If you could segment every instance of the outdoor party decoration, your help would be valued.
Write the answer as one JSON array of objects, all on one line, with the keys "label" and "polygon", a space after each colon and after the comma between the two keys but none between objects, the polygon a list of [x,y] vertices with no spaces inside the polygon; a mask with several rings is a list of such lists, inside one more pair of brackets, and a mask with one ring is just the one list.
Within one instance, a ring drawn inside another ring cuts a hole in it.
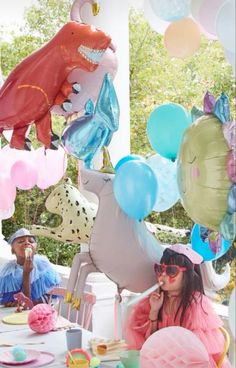
[{"label": "outdoor party decoration", "polygon": [[49,195],[46,200],[45,205],[46,209],[50,212],[59,215],[62,219],[61,224],[54,228],[45,226],[33,225],[30,228],[35,236],[44,236],[67,243],[88,243],[98,206],[90,202],[82,195],[80,191],[67,180],[66,182],[56,187]]},{"label": "outdoor party decoration", "polygon": [[214,230],[209,229],[198,224],[194,224],[191,234],[191,244],[193,249],[203,257],[204,261],[216,260],[225,254],[229,250],[231,243],[224,239],[222,235],[218,232]]},{"label": "outdoor party decoration", "polygon": [[[57,114],[63,115],[67,118],[74,113],[77,113],[84,109],[86,103],[90,98],[95,102],[98,96],[102,83],[105,74],[108,72],[113,80],[115,76],[118,68],[118,63],[114,48],[108,48],[103,55],[97,68],[92,74],[79,68],[75,68],[72,72],[70,72],[67,78],[68,83],[70,83],[72,87],[72,91],[67,96],[60,104],[53,106],[52,111]],[[85,4],[90,4],[92,9],[91,9],[94,16],[98,14],[100,8],[97,0],[74,0],[71,10],[71,20],[80,22],[84,20],[81,14],[81,10]]]},{"label": "outdoor party decoration", "polygon": [[164,36],[164,43],[168,53],[171,57],[175,57],[183,59],[191,56],[197,51],[200,46],[201,39],[200,30],[199,26],[190,18],[185,18],[178,21],[171,23],[166,30]]},{"label": "outdoor party decoration", "polygon": [[34,158],[35,162],[35,166],[37,169],[38,175],[36,183],[38,187],[43,190],[49,187],[58,183],[65,173],[67,168],[67,156],[64,149],[59,145],[57,150],[46,149],[43,147],[39,147],[35,152],[35,156]]},{"label": "outdoor party decoration", "polygon": [[1,187],[0,194],[0,211],[3,210],[8,210],[13,206],[16,196],[16,186],[14,185],[9,177],[5,175],[0,173],[0,189]]},{"label": "outdoor party decoration", "polygon": [[58,145],[58,138],[51,130],[51,114],[50,110],[53,105],[62,103],[70,90],[71,92],[71,86],[66,79],[69,73],[76,67],[91,72],[96,69],[105,51],[109,46],[111,42],[111,38],[103,32],[85,24],[74,22],[68,22],[59,31],[46,45],[22,61],[9,75],[1,89],[0,100],[1,107],[0,112],[0,128],[1,132],[5,129],[14,129],[10,143],[11,147],[22,149],[30,149],[30,140],[24,137],[28,127],[33,121],[36,125],[36,131],[38,140],[47,148],[52,148],[56,149]]},{"label": "outdoor party decoration", "polygon": [[[94,193],[99,197],[99,207],[89,241],[89,251],[76,254],[73,260],[70,275],[67,286],[66,301],[71,303],[74,308],[79,309],[82,296],[87,276],[91,272],[103,272],[117,285],[118,293],[125,289],[135,292],[144,292],[156,283],[156,278],[153,267],[154,263],[159,262],[166,245],[161,244],[158,240],[148,228],[144,221],[138,221],[127,216],[120,208],[114,196],[113,189],[114,174],[102,173],[94,170],[83,169],[80,171],[81,177],[81,181],[84,189]],[[205,288],[211,290],[217,290],[224,287],[229,281],[230,277],[230,268],[228,264],[223,274],[216,274],[211,262],[200,264]]]},{"label": "outdoor party decoration", "polygon": [[47,304],[43,304],[42,303],[35,305],[30,311],[28,315],[28,324],[31,329],[37,333],[46,333],[54,329],[56,325],[57,317],[58,314],[56,310],[51,306]]},{"label": "outdoor party decoration", "polygon": [[[73,260],[70,275],[67,286],[67,301],[73,301],[73,306],[79,309],[80,305],[81,296],[83,292],[87,275],[91,272],[104,272],[112,281],[116,283],[119,293],[124,289],[136,292],[142,292],[152,286],[156,283],[156,278],[154,270],[154,263],[159,262],[164,248],[162,245],[148,229],[143,221],[138,221],[127,216],[120,208],[114,196],[113,187],[114,174],[109,174],[87,169],[83,169],[80,171],[83,188],[96,194],[99,199],[99,207],[91,234],[89,244],[89,253],[85,252],[76,254]],[[77,289],[73,292],[77,284]]]},{"label": "outdoor party decoration", "polygon": [[18,161],[13,164],[13,165],[11,169],[11,178],[16,187],[23,190],[28,190],[34,187],[36,184],[38,178],[38,174],[34,165],[28,162],[24,161]]},{"label": "outdoor party decoration", "polygon": [[114,195],[121,209],[129,216],[138,220],[142,220],[151,212],[156,201],[158,189],[158,183],[155,174],[149,165],[140,160],[130,160],[121,165],[115,176],[113,187]]},{"label": "outdoor party decoration", "polygon": [[13,203],[9,208],[5,209],[0,209],[0,220],[4,220],[12,217],[15,211],[15,207]]},{"label": "outdoor party decoration", "polygon": [[150,143],[153,149],[162,156],[169,159],[174,160],[176,159],[180,146],[183,134],[187,127],[189,127],[191,123],[191,117],[189,113],[181,105],[174,103],[167,103],[159,106],[154,109],[151,113],[148,120],[147,127],[147,135]]},{"label": "outdoor party decoration", "polygon": [[176,326],[172,326],[170,327],[162,328],[154,333],[146,340],[141,349],[140,354],[140,364],[142,368],[151,368],[155,367],[162,368],[174,368],[178,367],[185,368],[189,368],[195,366],[201,368],[208,368],[210,365],[209,356],[205,346],[197,336],[191,331],[182,327]]},{"label": "outdoor party decoration", "polygon": [[216,31],[218,38],[221,42],[226,50],[227,50],[235,54],[235,0],[228,0],[223,3],[218,12],[216,18]]},{"label": "outdoor party decoration", "polygon": [[131,160],[140,160],[144,162],[145,162],[145,160],[142,156],[135,154],[131,154],[127,155],[121,158],[117,163],[115,167],[115,171],[117,171],[121,165],[122,166],[125,162],[127,162]]},{"label": "outdoor party decoration", "polygon": [[[227,174],[228,167],[227,162],[229,151],[235,152],[234,147],[230,147],[230,143],[225,139],[224,132],[229,131],[233,124],[228,121],[224,124],[220,121],[218,117],[224,121],[229,120],[229,110],[227,100],[223,93],[212,108],[212,112],[205,115],[197,119],[186,131],[184,135],[178,159],[177,179],[182,202],[185,209],[192,220],[210,229],[220,232],[227,241],[231,243],[235,236],[235,212],[233,213],[229,204],[234,200],[235,191],[231,189],[234,185]],[[204,111],[209,111],[211,104],[205,95]]]},{"label": "outdoor party decoration", "polygon": [[107,73],[104,77],[103,82],[97,101],[97,102],[94,110],[93,105],[91,100],[88,101],[85,107],[85,115],[74,120],[69,124],[67,125],[62,134],[62,142],[66,152],[80,159],[84,160],[85,166],[89,168],[92,167],[92,160],[96,153],[104,146],[108,146],[112,138],[114,132],[118,130],[119,124],[119,105],[115,90],[110,76]]},{"label": "outdoor party decoration", "polygon": [[179,198],[179,194],[177,182],[177,167],[176,162],[173,162],[157,154],[151,156],[147,158],[147,162],[154,172],[157,179],[158,185],[158,191],[156,201],[153,208],[154,211],[159,212],[165,211],[172,207],[176,203]]},{"label": "outdoor party decoration", "polygon": [[171,22],[181,20],[179,19],[186,18],[190,13],[190,1],[188,0],[150,0],[150,3],[153,10],[156,15],[161,19],[165,21]]},{"label": "outdoor party decoration", "polygon": [[166,32],[165,31],[170,23],[163,20],[158,17],[157,16],[153,10],[151,3],[151,0],[144,0],[144,3],[143,8],[145,17],[149,24],[152,29],[158,33],[162,35]]},{"label": "outdoor party decoration", "polygon": [[99,12],[100,7],[99,2],[98,0],[74,0],[71,8],[70,17],[72,21],[75,21],[80,22],[81,20],[81,10],[83,6],[83,5],[87,3],[91,5],[93,15],[96,16]]}]

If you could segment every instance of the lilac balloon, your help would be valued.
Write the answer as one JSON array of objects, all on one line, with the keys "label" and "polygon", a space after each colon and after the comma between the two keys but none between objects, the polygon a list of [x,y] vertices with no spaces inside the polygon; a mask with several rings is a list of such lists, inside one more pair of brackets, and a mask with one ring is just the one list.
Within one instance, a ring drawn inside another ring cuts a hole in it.
[{"label": "lilac balloon", "polygon": [[14,201],[16,197],[16,188],[9,177],[2,174],[0,174],[0,210],[8,210],[14,203]]},{"label": "lilac balloon", "polygon": [[34,187],[36,184],[38,176],[36,168],[34,165],[28,162],[22,161],[18,161],[13,164],[13,165],[11,169],[11,178],[13,183],[20,189],[24,190],[28,190]]},{"label": "lilac balloon", "polygon": [[216,16],[221,6],[225,1],[226,0],[203,0],[200,6],[198,20],[200,24],[201,24],[205,31],[207,31],[210,35],[215,36],[215,39],[217,39],[216,30]]}]

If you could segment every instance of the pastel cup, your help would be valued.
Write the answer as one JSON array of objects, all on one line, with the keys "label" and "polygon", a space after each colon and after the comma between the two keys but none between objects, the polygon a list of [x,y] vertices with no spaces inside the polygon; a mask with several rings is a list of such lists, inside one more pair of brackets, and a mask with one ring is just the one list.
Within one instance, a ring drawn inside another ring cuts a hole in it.
[{"label": "pastel cup", "polygon": [[139,368],[140,366],[140,351],[138,350],[127,350],[120,353],[120,359],[125,368]]},{"label": "pastel cup", "polygon": [[68,350],[72,350],[74,349],[81,348],[82,346],[82,330],[77,328],[73,328],[75,329],[70,329],[66,331],[66,336],[67,346]]}]

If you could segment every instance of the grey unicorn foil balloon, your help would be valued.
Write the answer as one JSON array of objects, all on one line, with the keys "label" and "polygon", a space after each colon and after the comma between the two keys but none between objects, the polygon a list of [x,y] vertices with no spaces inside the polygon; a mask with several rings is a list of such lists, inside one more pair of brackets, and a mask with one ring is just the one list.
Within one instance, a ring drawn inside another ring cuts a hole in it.
[{"label": "grey unicorn foil balloon", "polygon": [[75,157],[84,161],[86,168],[92,168],[92,161],[95,155],[100,151],[103,146],[108,146],[112,138],[114,132],[118,130],[119,124],[119,117],[120,113],[118,99],[113,84],[112,80],[109,74],[105,74],[99,95],[96,104],[95,109],[92,100],[88,100],[85,107],[85,115],[74,120],[64,129],[62,136],[62,143],[66,151]]}]

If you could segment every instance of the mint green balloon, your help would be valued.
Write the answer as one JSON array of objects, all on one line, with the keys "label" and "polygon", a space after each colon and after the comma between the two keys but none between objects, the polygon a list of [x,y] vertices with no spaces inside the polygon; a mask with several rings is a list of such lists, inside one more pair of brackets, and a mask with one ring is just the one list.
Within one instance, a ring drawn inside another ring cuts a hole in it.
[{"label": "mint green balloon", "polygon": [[178,104],[172,103],[168,103],[159,106],[153,110],[149,117],[147,125],[147,135],[150,143],[153,149],[162,156],[171,160],[175,160],[179,151],[183,135],[185,131],[191,124],[191,116],[184,107]]}]

